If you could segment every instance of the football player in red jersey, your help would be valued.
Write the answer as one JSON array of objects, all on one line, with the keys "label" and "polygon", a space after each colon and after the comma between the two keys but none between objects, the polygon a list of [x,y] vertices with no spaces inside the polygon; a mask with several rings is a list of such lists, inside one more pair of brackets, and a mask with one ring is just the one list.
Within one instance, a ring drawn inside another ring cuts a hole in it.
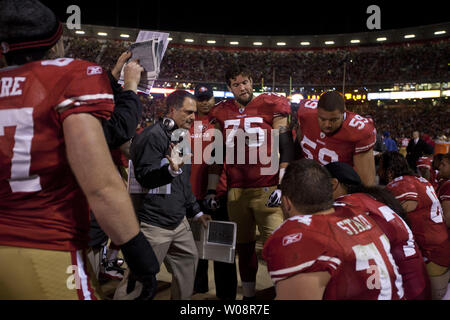
[{"label": "football player in red jersey", "polygon": [[[206,203],[205,198],[207,194],[208,178],[208,164],[204,161],[203,156],[206,147],[213,137],[214,125],[209,119],[208,114],[215,104],[215,100],[212,87],[207,84],[198,84],[195,88],[194,95],[197,99],[197,110],[194,123],[190,130],[191,138],[192,161],[191,174],[191,183],[193,192],[202,210],[210,215],[216,220],[228,220],[225,207],[219,205],[218,199],[210,199],[210,203]],[[214,278],[216,286],[216,295],[219,299],[228,300],[235,300],[236,295],[237,283],[236,265],[233,263],[226,263],[218,261],[214,261]],[[194,293],[204,293],[209,291],[208,278],[208,260],[199,259],[194,286]]]},{"label": "football player in red jersey", "polygon": [[331,181],[331,176],[325,168],[315,161],[306,158],[289,163],[282,181],[282,207],[286,220],[268,239],[263,250],[263,256],[266,260],[269,273],[276,286],[276,299],[286,300],[291,299],[359,299],[370,300],[374,299],[391,300],[403,299],[404,293],[402,278],[398,273],[396,264],[390,252],[390,243],[386,236],[373,219],[361,208],[343,204],[333,207],[333,195]]},{"label": "football player in red jersey", "polygon": [[355,113],[346,110],[344,98],[341,93],[334,91],[327,91],[320,96],[319,100],[302,100],[297,113],[299,128],[297,138],[301,146],[304,157],[309,159],[313,159],[324,165],[330,162],[338,161],[347,163],[353,166],[366,186],[375,184],[375,164],[373,152],[373,148],[376,142],[376,131],[373,122]]},{"label": "football player in red jersey", "polygon": [[113,241],[120,246],[134,278],[144,283],[140,298],[152,298],[156,289],[156,274],[160,269],[151,247],[141,232],[128,194],[113,164],[99,119],[110,117],[114,107],[112,91],[107,78],[101,67],[85,61],[65,58],[44,61],[49,50],[63,54],[62,25],[50,10],[37,1],[27,0],[22,1],[2,0],[0,14],[0,37],[1,49],[9,66],[0,70],[0,223],[0,299],[95,299],[99,297],[92,285],[93,276],[86,256],[89,226],[89,207],[94,211],[100,225]]},{"label": "football player in red jersey", "polygon": [[406,220],[409,225],[426,261],[427,270],[431,280],[432,296],[433,299],[440,299],[445,295],[450,275],[449,267],[450,265],[450,241],[448,231],[444,221],[442,209],[437,196],[433,187],[427,180],[421,177],[414,176],[405,158],[399,152],[384,152],[380,159],[378,173],[380,177],[380,182],[387,184],[386,188],[398,199],[407,213]]},{"label": "football player in red jersey", "polygon": [[450,153],[446,153],[448,154],[443,155],[439,165],[439,169],[438,178],[441,179],[437,192],[438,196],[442,206],[443,212],[447,227],[450,228]]},{"label": "football player in red jersey", "polygon": [[435,184],[435,179],[436,179],[432,164],[433,162],[433,156],[434,148],[430,144],[426,144],[425,146],[424,144],[424,154],[420,157],[418,159],[416,163],[416,166],[421,176],[429,181],[433,186],[436,190],[437,186]]},{"label": "football player in red jersey", "polygon": [[[290,112],[290,103],[285,97],[274,94],[262,94],[257,97],[253,95],[253,80],[250,72],[244,65],[232,65],[225,74],[228,88],[233,94],[235,98],[220,102],[209,113],[211,120],[215,120],[217,129],[223,133],[227,155],[225,160],[228,192],[228,198],[227,209],[230,220],[237,223],[237,245],[236,249],[239,257],[239,269],[242,282],[244,299],[254,297],[258,264],[255,248],[256,238],[256,224],[260,232],[263,243],[271,233],[283,220],[279,203],[281,199],[281,192],[278,187],[284,169],[293,157],[294,149],[292,135],[289,129],[288,116]],[[207,200],[215,199],[214,193],[220,174],[221,166],[217,171],[217,165],[214,170],[210,171]],[[279,140],[280,158],[278,160],[278,150],[273,150]],[[276,129],[280,133],[277,140]]]},{"label": "football player in red jersey", "polygon": [[398,267],[403,280],[405,295],[406,300],[426,300],[431,299],[431,292],[430,283],[423,257],[419,248],[408,225],[402,218],[406,214],[400,204],[391,193],[381,186],[372,186],[368,187],[363,185],[358,175],[350,165],[340,162],[333,162],[324,166],[332,176],[333,196],[337,204],[344,203],[350,206],[360,207],[374,220],[387,236],[391,245],[391,253]]}]

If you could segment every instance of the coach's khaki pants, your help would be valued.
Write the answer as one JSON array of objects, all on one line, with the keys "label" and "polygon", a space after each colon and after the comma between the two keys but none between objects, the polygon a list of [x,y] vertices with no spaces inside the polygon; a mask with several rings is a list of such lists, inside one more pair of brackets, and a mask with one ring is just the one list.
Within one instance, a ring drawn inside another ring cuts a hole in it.
[{"label": "coach's khaki pants", "polygon": [[[160,265],[164,262],[167,269],[172,275],[171,292],[171,300],[187,300],[191,298],[193,291],[195,277],[198,259],[198,252],[188,220],[184,218],[178,227],[173,230],[169,230],[141,222],[140,226],[143,233],[151,245],[154,251]],[[124,286],[126,289],[127,273],[119,286],[122,292]],[[116,291],[114,299],[128,299],[117,291]]]}]

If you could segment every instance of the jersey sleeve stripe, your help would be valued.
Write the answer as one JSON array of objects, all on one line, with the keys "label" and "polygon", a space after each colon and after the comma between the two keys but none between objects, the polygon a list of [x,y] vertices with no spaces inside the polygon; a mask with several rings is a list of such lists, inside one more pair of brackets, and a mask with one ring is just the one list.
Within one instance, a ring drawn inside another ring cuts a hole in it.
[{"label": "jersey sleeve stripe", "polygon": [[337,265],[340,265],[341,263],[340,259],[327,256],[320,256],[316,259],[322,261],[328,261],[333,263]]},{"label": "jersey sleeve stripe", "polygon": [[362,147],[355,148],[355,152],[362,152],[366,151],[370,149],[374,146],[376,142],[374,142],[370,144]]},{"label": "jersey sleeve stripe", "polygon": [[418,197],[418,194],[413,192],[408,192],[406,193],[405,193],[395,197],[397,199],[398,199],[408,196]]},{"label": "jersey sleeve stripe", "polygon": [[59,109],[64,108],[78,101],[84,102],[85,103],[91,100],[106,99],[114,100],[112,99],[114,98],[112,94],[92,94],[90,95],[86,95],[75,97],[70,98],[63,101],[56,106],[55,109]]},{"label": "jersey sleeve stripe", "polygon": [[286,277],[290,274],[296,272],[298,272],[313,265],[316,261],[325,261],[329,263],[329,265],[335,269],[337,269],[336,265],[340,265],[341,263],[340,259],[327,256],[320,256],[315,260],[311,260],[303,263],[299,265],[287,268],[269,272],[274,282],[277,277],[275,276],[281,276],[280,279]]},{"label": "jersey sleeve stripe", "polygon": [[277,276],[285,274],[289,274],[295,272],[297,272],[310,266],[313,265],[316,260],[311,260],[296,266],[278,270],[269,272],[270,275],[273,276]]},{"label": "jersey sleeve stripe", "polygon": [[441,201],[448,200],[450,200],[450,195],[442,195],[439,197]]}]

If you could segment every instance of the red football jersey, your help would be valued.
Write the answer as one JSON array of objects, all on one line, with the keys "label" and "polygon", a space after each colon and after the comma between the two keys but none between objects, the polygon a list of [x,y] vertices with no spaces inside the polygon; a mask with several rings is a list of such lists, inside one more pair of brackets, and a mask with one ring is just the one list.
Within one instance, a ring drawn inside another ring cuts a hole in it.
[{"label": "red football jersey", "polygon": [[355,113],[349,111],[345,111],[344,116],[344,120],[340,129],[332,135],[328,136],[321,131],[318,122],[317,108],[318,100],[302,100],[297,113],[298,121],[302,134],[300,142],[302,148],[302,152],[305,158],[316,160],[323,165],[336,161],[343,162],[353,166],[353,155],[368,151],[376,144],[376,131],[373,122]]},{"label": "red football jersey", "polygon": [[402,299],[404,295],[402,281],[402,277],[398,274],[395,262],[390,252],[390,244],[386,236],[373,220],[361,209],[343,205],[335,208],[336,212],[328,215],[307,215],[291,217],[275,230],[266,242],[263,251],[263,256],[267,263],[268,270],[274,283],[300,273],[327,271],[331,276],[324,293],[323,299],[351,300],[356,299],[370,300],[374,299],[391,300]]},{"label": "red football jersey", "polygon": [[424,257],[429,260],[442,266],[450,266],[450,241],[446,225],[444,222],[442,208],[432,185],[425,179],[421,177],[409,176],[402,176],[396,178],[386,186],[389,191],[391,191],[400,202],[409,201],[417,201],[417,207],[414,211],[407,213],[407,217],[409,224]]},{"label": "red football jersey", "polygon": [[359,207],[369,215],[377,224],[389,239],[391,246],[391,253],[399,269],[399,272],[402,276],[406,300],[419,299],[430,299],[431,295],[429,279],[422,254],[414,238],[411,230],[404,220],[388,206],[383,203],[377,201],[368,194],[361,193],[347,194],[337,199],[335,203],[344,203],[353,207]]},{"label": "red football jersey", "polygon": [[[277,185],[279,182],[278,170],[272,168],[279,168],[273,164],[272,155],[272,131],[274,118],[278,116],[288,116],[290,113],[290,105],[288,100],[282,96],[270,93],[271,94],[262,94],[256,97],[244,108],[240,109],[237,103],[234,99],[225,100],[219,103],[210,111],[209,115],[211,121],[216,121],[220,124],[225,143],[224,151],[228,183],[229,188],[240,188],[261,187]],[[275,157],[278,162],[278,150],[273,150],[277,153]]]},{"label": "red football jersey", "polygon": [[197,200],[202,200],[206,195],[208,179],[208,165],[205,161],[204,157],[209,155],[204,155],[205,148],[212,143],[214,124],[210,123],[207,115],[202,117],[196,115],[194,123],[190,130],[191,140],[191,151],[193,155],[191,159],[191,177],[190,179],[193,192]]},{"label": "red football jersey", "polygon": [[0,70],[0,223],[0,245],[15,246],[56,250],[76,250],[87,247],[89,224],[89,213],[87,201],[75,179],[67,160],[62,123],[65,118],[74,113],[90,113],[98,117],[109,118],[114,108],[112,91],[107,76],[99,66],[85,61],[65,58],[54,60],[38,61],[19,66],[5,68]]}]

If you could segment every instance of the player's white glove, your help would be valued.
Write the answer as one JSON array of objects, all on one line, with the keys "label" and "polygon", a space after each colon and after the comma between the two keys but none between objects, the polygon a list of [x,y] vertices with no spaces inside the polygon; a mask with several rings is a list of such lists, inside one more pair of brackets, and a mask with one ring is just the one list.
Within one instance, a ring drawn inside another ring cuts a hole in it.
[{"label": "player's white glove", "polygon": [[267,207],[279,207],[281,204],[281,191],[278,185],[277,189],[274,190],[269,197],[269,198],[266,204]]},{"label": "player's white glove", "polygon": [[220,207],[220,204],[217,198],[215,190],[208,190],[204,200],[204,206],[209,210],[215,211],[216,210]]}]

